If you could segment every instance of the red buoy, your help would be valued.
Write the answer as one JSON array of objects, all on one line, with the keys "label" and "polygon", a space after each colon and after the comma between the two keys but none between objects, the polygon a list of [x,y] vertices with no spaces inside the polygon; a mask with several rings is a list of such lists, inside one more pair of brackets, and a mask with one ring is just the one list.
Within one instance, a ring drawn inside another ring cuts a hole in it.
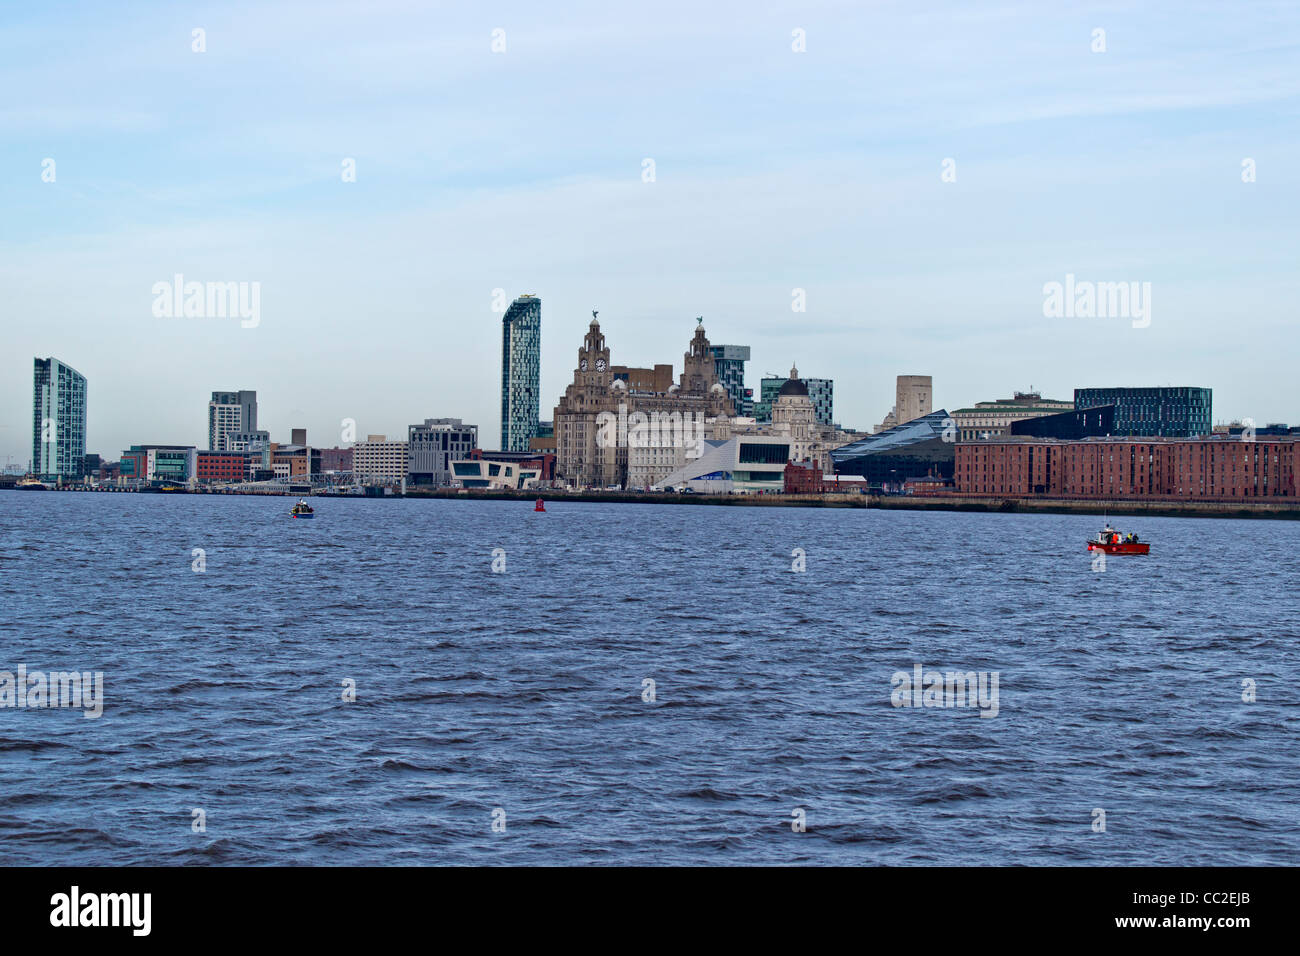
[{"label": "red buoy", "polygon": [[535,506],[535,512],[545,512],[544,502],[542,498],[537,498]]}]

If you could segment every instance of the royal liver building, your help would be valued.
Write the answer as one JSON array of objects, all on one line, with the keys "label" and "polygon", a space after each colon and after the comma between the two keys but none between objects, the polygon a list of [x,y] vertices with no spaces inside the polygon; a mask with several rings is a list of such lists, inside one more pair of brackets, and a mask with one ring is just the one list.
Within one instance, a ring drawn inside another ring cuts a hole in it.
[{"label": "royal liver building", "polygon": [[[735,414],[730,397],[717,378],[715,360],[702,324],[698,325],[684,357],[684,367],[678,382],[673,381],[671,364],[656,364],[652,369],[613,365],[595,312],[579,353],[574,378],[553,413],[557,452],[557,477],[579,486],[626,486],[628,475],[628,443],[637,441],[638,421],[692,423]],[[654,428],[652,441],[678,441],[676,430],[668,437]]]}]

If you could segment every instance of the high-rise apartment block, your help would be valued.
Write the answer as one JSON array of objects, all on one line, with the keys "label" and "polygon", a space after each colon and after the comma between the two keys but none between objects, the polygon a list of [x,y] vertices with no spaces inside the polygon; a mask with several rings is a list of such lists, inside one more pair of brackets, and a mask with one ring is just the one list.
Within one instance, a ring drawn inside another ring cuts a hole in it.
[{"label": "high-rise apartment block", "polygon": [[[257,439],[257,394],[255,390],[240,390],[236,391],[213,391],[208,406],[208,451],[241,451],[246,449],[249,441]],[[240,436],[238,442],[245,447],[233,447],[236,442],[231,440],[234,435]]]},{"label": "high-rise apartment block", "polygon": [[532,438],[536,437],[539,418],[541,300],[533,295],[523,295],[513,301],[503,317],[501,403],[501,446],[503,450],[526,451]]},{"label": "high-rise apartment block", "polygon": [[87,399],[87,382],[85,377],[69,366],[52,357],[34,360],[32,473],[45,478],[77,478],[83,475],[85,454]]}]

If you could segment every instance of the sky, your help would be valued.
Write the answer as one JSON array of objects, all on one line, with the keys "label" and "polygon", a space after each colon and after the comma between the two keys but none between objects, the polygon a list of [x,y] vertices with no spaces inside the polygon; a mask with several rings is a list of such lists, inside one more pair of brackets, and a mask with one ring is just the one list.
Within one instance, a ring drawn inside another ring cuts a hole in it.
[{"label": "sky", "polygon": [[[25,465],[31,454],[32,358],[56,356],[89,378],[87,450],[115,459],[131,443],[206,444],[207,403],[213,390],[257,389],[260,426],[281,442],[301,426],[314,446],[339,445],[344,418],[365,434],[401,435],[427,417],[458,417],[479,426],[482,447],[498,448],[502,301],[529,292],[542,297],[542,419],[548,419],[572,376],[591,310],[597,309],[616,365],[681,364],[699,315],[712,343],[750,345],[749,386],[771,371],[834,379],[836,421],[870,430],[893,406],[895,375],[932,374],[935,407],[957,408],[1031,389],[1069,400],[1076,386],[1197,385],[1214,388],[1214,419],[1300,423],[1295,377],[1300,147],[1300,4],[1180,2],[420,3],[0,3],[0,461]],[[222,316],[155,316],[155,286],[181,273],[186,281],[259,283],[257,324]],[[1045,284],[1074,281],[1150,283],[1150,319],[1044,315]]]}]

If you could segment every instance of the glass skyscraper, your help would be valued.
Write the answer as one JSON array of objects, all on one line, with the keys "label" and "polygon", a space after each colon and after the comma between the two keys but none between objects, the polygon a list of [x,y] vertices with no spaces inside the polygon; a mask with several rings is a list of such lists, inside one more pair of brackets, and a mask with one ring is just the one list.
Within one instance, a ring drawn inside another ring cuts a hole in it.
[{"label": "glass skyscraper", "polygon": [[1201,387],[1150,387],[1140,388],[1119,387],[1115,388],[1076,388],[1075,393],[1075,409],[1080,410],[1106,405],[1116,405],[1113,434],[1118,436],[1191,437],[1210,434],[1212,430],[1212,389]]},{"label": "glass skyscraper", "polygon": [[[733,405],[735,415],[748,415],[744,384],[745,372],[745,364],[750,358],[750,347],[734,345],[709,345],[709,352],[715,360],[715,368],[719,382],[724,386]],[[752,405],[752,398],[748,404]]]},{"label": "glass skyscraper", "polygon": [[501,394],[501,451],[527,451],[531,439],[537,436],[539,416],[540,339],[541,301],[534,295],[522,295],[511,303],[503,319],[502,383]]},{"label": "glass skyscraper", "polygon": [[34,359],[32,473],[43,478],[80,478],[83,473],[85,453],[87,381],[80,373],[55,358],[38,359]]}]

